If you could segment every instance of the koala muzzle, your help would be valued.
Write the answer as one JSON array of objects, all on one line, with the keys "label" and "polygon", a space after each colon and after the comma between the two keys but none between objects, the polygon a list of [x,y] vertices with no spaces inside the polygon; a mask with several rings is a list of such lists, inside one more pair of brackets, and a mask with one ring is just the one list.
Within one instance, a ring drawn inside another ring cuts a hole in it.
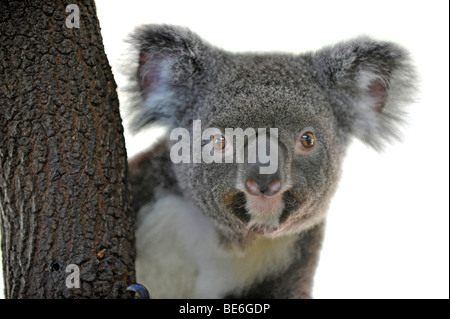
[{"label": "koala muzzle", "polygon": [[261,168],[268,165],[260,163],[259,159],[257,157],[256,163],[248,163],[246,169],[244,180],[245,189],[248,194],[255,196],[259,196],[263,195],[267,197],[273,196],[277,194],[281,191],[282,187],[282,181],[283,179],[280,173],[280,168],[281,167],[277,166],[283,162],[283,153],[279,147],[278,152],[278,159],[276,172],[271,174],[266,174],[261,172]]}]

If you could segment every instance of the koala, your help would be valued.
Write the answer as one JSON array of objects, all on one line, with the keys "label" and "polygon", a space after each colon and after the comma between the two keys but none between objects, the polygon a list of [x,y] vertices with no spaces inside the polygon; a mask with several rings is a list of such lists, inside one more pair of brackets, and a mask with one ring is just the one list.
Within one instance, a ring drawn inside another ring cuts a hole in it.
[{"label": "koala", "polygon": [[[131,80],[137,96],[133,111],[132,128],[137,131],[156,125],[163,125],[168,133],[152,147],[129,160],[129,174],[136,215],[137,281],[148,288],[152,298],[311,298],[312,284],[323,237],[326,212],[339,180],[342,162],[351,139],[355,137],[377,150],[399,137],[399,128],[405,117],[404,106],[412,101],[415,90],[415,71],[408,52],[394,43],[377,41],[366,37],[360,37],[315,51],[299,54],[277,53],[231,53],[211,45],[186,28],[167,25],[148,25],[139,28],[132,36],[137,55]],[[232,158],[241,149],[244,153],[244,161],[222,161],[198,160],[198,154]],[[226,129],[239,129],[247,133],[239,147],[236,139],[231,139]],[[255,140],[264,152],[254,152]],[[276,162],[276,168],[269,171],[269,162]],[[201,135],[196,123],[201,123]]]}]

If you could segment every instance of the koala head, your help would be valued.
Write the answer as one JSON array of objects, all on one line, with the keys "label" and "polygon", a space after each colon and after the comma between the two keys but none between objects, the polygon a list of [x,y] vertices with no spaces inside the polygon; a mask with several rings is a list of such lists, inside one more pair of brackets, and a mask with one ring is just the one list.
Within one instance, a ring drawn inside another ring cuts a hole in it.
[{"label": "koala head", "polygon": [[[397,127],[404,117],[402,106],[412,98],[414,79],[414,73],[407,53],[395,44],[375,41],[364,37],[342,43],[314,52],[299,54],[281,54],[229,53],[212,46],[187,29],[162,25],[151,25],[140,28],[134,36],[140,58],[134,79],[141,98],[136,108],[134,126],[138,128],[155,123],[167,125],[170,133],[179,128],[187,137],[182,146],[192,149],[180,163],[173,163],[173,169],[180,190],[188,198],[193,199],[202,212],[212,218],[224,236],[230,239],[241,239],[260,234],[271,237],[299,232],[323,220],[327,206],[339,179],[341,163],[350,139],[354,136],[378,150],[386,143],[398,137]],[[199,154],[212,154],[224,159],[229,155],[236,160],[228,162],[195,161]],[[231,138],[226,129],[238,129],[235,134],[244,132],[244,142],[238,145],[237,138]],[[174,138],[169,141],[167,152],[180,149],[180,139]],[[237,154],[242,149],[244,161],[237,161]],[[268,169],[275,161],[276,168]]]}]

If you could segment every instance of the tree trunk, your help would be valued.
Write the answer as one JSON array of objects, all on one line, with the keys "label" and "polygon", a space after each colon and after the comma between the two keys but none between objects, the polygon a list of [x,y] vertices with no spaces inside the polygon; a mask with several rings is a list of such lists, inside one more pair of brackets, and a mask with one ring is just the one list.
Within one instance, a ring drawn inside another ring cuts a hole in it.
[{"label": "tree trunk", "polygon": [[[127,160],[115,82],[104,51],[94,1],[31,1],[0,1],[0,201],[3,267],[5,282],[5,297],[10,298],[118,298],[127,296],[126,287],[135,281],[134,264],[135,253],[134,236],[134,220],[127,177]],[[66,6],[74,3],[79,5],[79,28],[69,28],[66,19],[73,11],[66,12]],[[76,288],[78,269],[80,286]]]}]

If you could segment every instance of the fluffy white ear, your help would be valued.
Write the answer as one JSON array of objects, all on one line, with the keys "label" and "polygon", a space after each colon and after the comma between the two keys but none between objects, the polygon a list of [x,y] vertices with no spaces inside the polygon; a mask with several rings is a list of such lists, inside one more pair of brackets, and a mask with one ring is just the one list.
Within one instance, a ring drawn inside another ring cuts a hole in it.
[{"label": "fluffy white ear", "polygon": [[365,37],[338,44],[315,53],[313,59],[320,84],[328,91],[335,114],[341,127],[376,149],[380,149],[390,140],[399,138],[398,126],[404,121],[405,115],[403,107],[405,103],[412,102],[415,91],[415,73],[407,51],[392,43],[375,41]]},{"label": "fluffy white ear", "polygon": [[134,129],[139,129],[145,125],[157,122],[164,124],[169,124],[177,117],[181,117],[188,107],[197,83],[201,81],[205,62],[205,54],[209,49],[208,45],[202,42],[198,36],[185,28],[165,25],[146,25],[136,30],[131,41],[135,44],[139,55],[137,69],[133,81],[142,101],[135,106]]}]

